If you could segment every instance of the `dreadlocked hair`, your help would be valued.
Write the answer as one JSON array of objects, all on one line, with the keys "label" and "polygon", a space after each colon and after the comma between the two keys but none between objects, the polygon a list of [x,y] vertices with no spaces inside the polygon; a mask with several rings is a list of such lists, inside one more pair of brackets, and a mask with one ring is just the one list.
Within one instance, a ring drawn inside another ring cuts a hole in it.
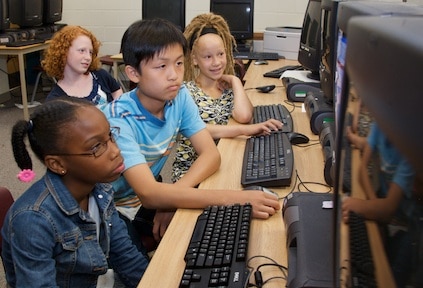
[{"label": "dreadlocked hair", "polygon": [[44,157],[49,154],[60,153],[63,141],[65,141],[67,132],[66,126],[72,123],[76,120],[78,107],[85,106],[93,106],[93,103],[84,99],[73,97],[61,97],[47,102],[40,106],[32,113],[29,121],[20,120],[16,122],[12,129],[12,135],[11,139],[13,150],[13,154],[18,167],[22,169],[32,169],[32,162],[26,146],[25,136],[27,136],[32,150],[40,161],[44,163]]},{"label": "dreadlocked hair", "polygon": [[202,30],[205,28],[214,28],[223,41],[226,53],[227,63],[224,73],[225,74],[235,75],[234,65],[233,50],[236,46],[236,42],[230,31],[229,27],[226,21],[222,16],[212,13],[205,13],[199,15],[192,19],[189,25],[185,28],[184,35],[188,43],[192,43],[188,49],[188,53],[186,53],[185,60],[186,68],[184,74],[184,81],[190,81],[195,80],[196,68],[192,62],[191,56],[192,50],[194,50],[198,39],[201,35]]}]

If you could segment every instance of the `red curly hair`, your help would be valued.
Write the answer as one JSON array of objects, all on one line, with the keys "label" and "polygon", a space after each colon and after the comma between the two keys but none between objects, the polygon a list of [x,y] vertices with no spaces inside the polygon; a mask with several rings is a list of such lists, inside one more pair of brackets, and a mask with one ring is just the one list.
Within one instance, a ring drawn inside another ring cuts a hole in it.
[{"label": "red curly hair", "polygon": [[60,81],[64,76],[64,70],[67,60],[68,51],[74,39],[82,35],[89,37],[92,43],[93,47],[92,61],[88,69],[88,72],[100,69],[100,62],[98,57],[99,49],[101,44],[94,35],[93,33],[79,26],[66,26],[54,34],[48,49],[44,52],[44,56],[41,62],[43,68],[49,76],[53,77]]}]

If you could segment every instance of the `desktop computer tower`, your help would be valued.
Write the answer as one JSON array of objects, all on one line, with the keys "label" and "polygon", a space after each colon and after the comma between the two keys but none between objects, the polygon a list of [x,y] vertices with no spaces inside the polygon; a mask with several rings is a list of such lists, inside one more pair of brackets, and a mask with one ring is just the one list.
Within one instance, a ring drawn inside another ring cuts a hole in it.
[{"label": "desktop computer tower", "polygon": [[308,93],[308,92],[313,91],[311,92],[316,92],[320,91],[320,83],[318,82],[305,82],[292,77],[283,77],[282,82],[286,90],[287,99],[293,102],[304,102],[305,99]]},{"label": "desktop computer tower", "polygon": [[322,288],[331,288],[335,287],[333,273],[333,250],[335,238],[333,234],[333,221],[332,194],[326,193],[300,192],[293,192],[286,197],[283,209],[283,218],[287,234],[288,271],[287,288],[305,287]]},{"label": "desktop computer tower", "polygon": [[336,131],[335,122],[329,121],[322,124],[321,130],[319,136],[319,140],[322,147],[323,154],[325,163],[324,168],[324,172],[323,170],[325,180],[328,185],[333,186],[333,182],[334,176],[333,166],[335,146],[335,137]]},{"label": "desktop computer tower", "polygon": [[314,93],[312,92],[307,93],[307,95],[304,101],[304,106],[308,116],[310,120],[310,128],[314,134],[319,135],[322,128],[322,123],[327,122],[334,121],[335,115],[333,107],[327,103],[324,97],[322,89]]}]

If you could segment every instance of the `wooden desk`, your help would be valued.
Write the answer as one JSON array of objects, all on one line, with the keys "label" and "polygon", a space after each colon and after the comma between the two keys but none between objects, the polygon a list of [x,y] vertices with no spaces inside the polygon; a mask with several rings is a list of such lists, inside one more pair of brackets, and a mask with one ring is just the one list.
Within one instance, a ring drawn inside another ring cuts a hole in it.
[{"label": "wooden desk", "polygon": [[0,55],[11,55],[18,56],[18,61],[20,77],[21,93],[24,119],[29,121],[28,100],[28,96],[26,83],[25,68],[25,55],[34,52],[44,50],[49,47],[49,41],[44,42],[44,43],[25,46],[19,47],[12,47],[0,46]]},{"label": "wooden desk", "polygon": [[[138,287],[142,288],[157,287],[178,287],[185,265],[184,256],[196,222],[197,217],[201,211],[197,209],[179,209],[176,213]],[[254,105],[261,105],[279,103],[285,104],[291,112],[294,123],[294,131],[302,133],[310,137],[310,143],[318,140],[318,136],[311,133],[309,118],[306,113],[301,110],[301,103],[296,103],[295,109],[284,102],[286,98],[286,92],[280,79],[266,78],[261,74],[285,65],[292,65],[298,62],[290,60],[280,60],[278,61],[269,61],[269,65],[251,65],[244,78],[246,89],[264,85],[275,84],[278,88],[267,94],[260,93],[253,89],[246,90],[248,95]],[[269,257],[279,264],[287,266],[286,239],[286,233],[281,211],[266,220],[252,219],[248,253],[248,257],[260,255]],[[245,136],[232,139],[221,139],[217,146],[222,156],[222,161],[220,169],[201,184],[201,188],[209,188],[242,189],[241,182],[241,169],[245,144]],[[304,147],[293,147],[294,153],[294,167],[303,181],[325,183],[323,174],[324,160],[321,144]],[[277,268],[269,266],[262,270],[262,275],[264,280],[277,276],[283,276],[282,272]],[[294,171],[291,187],[271,188],[283,198],[292,190],[298,191],[297,187],[292,187],[295,182],[295,171]],[[285,287],[286,281],[278,278],[267,283],[265,287]],[[249,262],[253,268],[263,263],[269,263],[269,259],[257,258]],[[326,192],[324,186],[307,184],[308,188],[317,192]],[[253,284],[254,278],[250,278]],[[390,287],[383,285],[379,287]]]},{"label": "wooden desk", "polygon": [[[178,287],[185,264],[183,259],[198,215],[202,211],[194,209],[179,209],[175,215],[138,287]],[[282,265],[287,265],[285,228],[282,218],[281,210],[268,220],[252,219],[248,256],[263,255],[270,257]],[[241,182],[241,169],[246,137],[240,137],[233,139],[221,139],[217,146],[222,156],[222,161],[220,169],[200,185],[201,188],[211,188],[242,189]],[[295,64],[297,61],[283,60],[278,61],[269,61],[269,65],[251,65],[244,78],[246,88],[253,88],[261,85],[274,84],[279,87],[267,94],[259,93],[254,88],[246,91],[254,106],[277,103],[282,103],[287,98],[281,80],[272,78],[265,78],[261,74],[285,65]],[[302,148],[294,147],[294,165],[303,181],[313,181],[324,183],[323,166],[323,155],[320,144]],[[305,134],[313,140],[318,140],[318,136],[312,134],[307,114],[301,111],[301,103],[297,103],[295,109],[292,113],[295,131]],[[284,276],[277,268],[269,267],[263,271],[264,279],[274,276]],[[283,287],[286,281],[278,279],[268,283],[265,287]],[[286,196],[291,191],[292,187],[274,189],[281,197]],[[270,262],[263,259],[255,259],[250,263],[256,267],[259,263]],[[322,169],[306,169],[306,167],[322,167]],[[323,187],[315,187],[317,192]],[[291,183],[295,182],[295,173]],[[294,108],[287,105],[290,111]]]}]

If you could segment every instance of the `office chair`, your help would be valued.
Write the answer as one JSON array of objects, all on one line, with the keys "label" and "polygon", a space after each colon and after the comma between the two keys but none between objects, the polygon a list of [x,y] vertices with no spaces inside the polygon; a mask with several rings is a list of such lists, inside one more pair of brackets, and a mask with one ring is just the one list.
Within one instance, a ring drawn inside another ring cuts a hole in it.
[{"label": "office chair", "polygon": [[[14,200],[10,190],[5,187],[0,187],[0,230],[2,228],[6,214],[10,207],[14,202]],[[0,232],[0,255],[1,257],[2,247],[2,237]]]},{"label": "office chair", "polygon": [[[31,100],[29,103],[29,105],[33,105],[37,103],[33,102],[35,101],[35,97],[37,93],[38,88],[41,78],[42,75],[45,74],[47,75],[44,70],[41,66],[37,66],[33,68],[36,70],[38,70],[37,77],[36,75],[36,80],[34,86],[31,98]],[[55,83],[57,83],[56,79],[53,77],[51,77],[52,81]]]}]

